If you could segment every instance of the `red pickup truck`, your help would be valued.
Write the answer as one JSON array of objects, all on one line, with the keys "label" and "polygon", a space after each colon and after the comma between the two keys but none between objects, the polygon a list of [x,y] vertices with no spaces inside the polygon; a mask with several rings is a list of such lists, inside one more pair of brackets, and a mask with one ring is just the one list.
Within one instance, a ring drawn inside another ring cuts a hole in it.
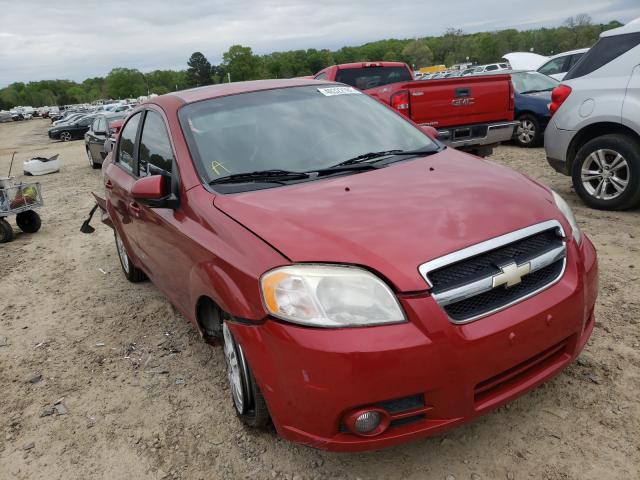
[{"label": "red pickup truck", "polygon": [[489,155],[497,144],[511,139],[516,122],[514,122],[514,89],[509,75],[492,75],[430,80],[414,80],[412,71],[407,64],[396,62],[362,62],[330,66],[316,74],[314,78],[318,80],[332,80],[350,85],[394,108],[420,125],[432,126],[438,130],[440,140],[450,146],[483,156]]}]

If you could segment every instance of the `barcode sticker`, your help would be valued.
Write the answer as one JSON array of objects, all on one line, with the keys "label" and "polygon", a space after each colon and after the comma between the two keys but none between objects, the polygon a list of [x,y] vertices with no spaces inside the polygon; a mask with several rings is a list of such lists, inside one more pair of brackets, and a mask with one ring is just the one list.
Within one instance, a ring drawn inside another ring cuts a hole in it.
[{"label": "barcode sticker", "polygon": [[319,92],[326,96],[331,96],[351,94],[361,94],[362,92],[352,87],[328,87],[326,88],[318,88]]}]

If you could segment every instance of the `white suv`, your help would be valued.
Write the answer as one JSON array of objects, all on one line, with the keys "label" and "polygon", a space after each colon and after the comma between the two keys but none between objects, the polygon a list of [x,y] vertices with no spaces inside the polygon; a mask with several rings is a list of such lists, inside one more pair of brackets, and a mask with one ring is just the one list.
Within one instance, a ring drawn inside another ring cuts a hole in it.
[{"label": "white suv", "polygon": [[572,176],[575,190],[585,203],[593,208],[622,210],[640,205],[640,17],[625,26],[602,33],[599,40],[567,74],[562,84],[554,89],[549,107],[552,117],[545,133],[545,146],[548,163],[557,171]]}]

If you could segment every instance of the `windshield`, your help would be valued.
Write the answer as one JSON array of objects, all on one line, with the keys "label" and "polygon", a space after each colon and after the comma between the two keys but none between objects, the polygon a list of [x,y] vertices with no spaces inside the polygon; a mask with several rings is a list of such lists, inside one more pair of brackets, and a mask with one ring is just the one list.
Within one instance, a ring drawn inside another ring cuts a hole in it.
[{"label": "windshield", "polygon": [[269,90],[240,94],[189,104],[180,110],[179,116],[192,156],[201,175],[208,182],[233,174],[276,169],[297,172],[306,172],[327,168],[364,153],[392,150],[438,149],[437,145],[422,132],[388,107],[350,87],[329,84]]},{"label": "windshield", "polygon": [[533,92],[546,91],[550,91],[560,83],[556,80],[543,74],[532,71],[528,72],[513,73],[511,76],[515,91],[519,93]]}]

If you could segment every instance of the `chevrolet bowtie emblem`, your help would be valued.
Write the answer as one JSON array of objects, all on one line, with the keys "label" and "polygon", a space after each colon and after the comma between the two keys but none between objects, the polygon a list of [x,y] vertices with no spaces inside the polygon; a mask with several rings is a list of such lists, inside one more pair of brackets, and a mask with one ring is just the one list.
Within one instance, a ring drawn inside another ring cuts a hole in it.
[{"label": "chevrolet bowtie emblem", "polygon": [[530,273],[531,269],[531,264],[528,262],[519,266],[515,263],[511,263],[500,267],[501,273],[497,274],[492,277],[492,284],[493,288],[504,285],[508,288],[517,285],[522,281],[522,277]]}]

